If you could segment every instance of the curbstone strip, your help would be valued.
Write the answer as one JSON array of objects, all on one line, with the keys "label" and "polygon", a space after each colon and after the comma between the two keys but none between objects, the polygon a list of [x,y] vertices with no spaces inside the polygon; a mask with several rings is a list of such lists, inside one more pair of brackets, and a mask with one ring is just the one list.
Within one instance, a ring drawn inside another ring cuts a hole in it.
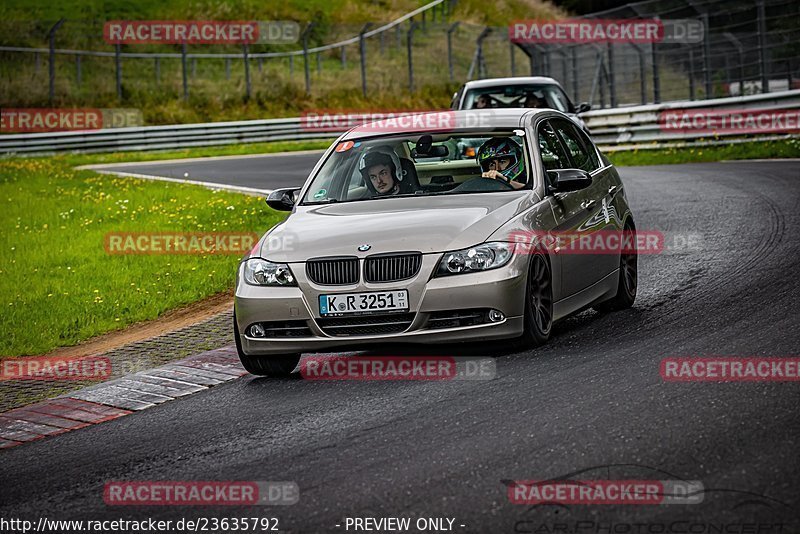
[{"label": "curbstone strip", "polygon": [[63,396],[0,413],[0,449],[10,448],[24,443],[59,434],[118,418],[187,395],[205,390],[212,386],[239,378],[247,373],[240,365],[234,346],[226,346],[219,349],[204,352],[152,369],[135,373],[76,391]]}]

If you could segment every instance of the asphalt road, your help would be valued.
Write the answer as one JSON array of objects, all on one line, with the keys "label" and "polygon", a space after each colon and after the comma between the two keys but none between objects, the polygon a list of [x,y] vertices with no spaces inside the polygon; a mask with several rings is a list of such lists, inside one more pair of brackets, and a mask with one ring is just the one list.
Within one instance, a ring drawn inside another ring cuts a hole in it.
[{"label": "asphalt road", "polygon": [[152,162],[134,163],[124,165],[100,166],[94,168],[111,170],[117,172],[166,177],[271,190],[279,188],[300,185],[305,181],[313,167],[324,151],[305,151],[301,153],[257,156],[193,159],[185,161],[173,161],[165,163]]},{"label": "asphalt road", "polygon": [[[759,533],[800,532],[800,461],[798,457],[800,383],[665,383],[658,373],[664,356],[784,356],[800,354],[800,322],[798,318],[800,247],[800,173],[797,162],[740,162],[621,169],[639,229],[701,233],[702,245],[694,251],[640,257],[640,295],[634,309],[605,315],[589,310],[556,326],[550,344],[535,351],[503,354],[496,359],[498,378],[488,381],[418,382],[321,382],[245,378],[114,421],[0,452],[0,517],[82,519],[274,516],[283,532],[343,532],[345,517],[451,517],[456,532],[603,532],[748,532],[746,523],[761,523]],[[106,507],[102,497],[104,482],[123,480],[294,480],[300,487],[300,501],[293,506],[237,508]],[[503,481],[562,477],[588,478],[701,480],[705,489],[703,503],[689,505],[565,506],[510,504]],[[207,178],[223,176],[226,171],[214,163],[194,171]],[[236,182],[252,185],[253,177],[266,171],[266,163]],[[282,161],[300,165],[313,159],[299,155]],[[474,347],[472,354],[491,354],[495,346]],[[459,355],[463,349],[447,348],[439,352]]]}]

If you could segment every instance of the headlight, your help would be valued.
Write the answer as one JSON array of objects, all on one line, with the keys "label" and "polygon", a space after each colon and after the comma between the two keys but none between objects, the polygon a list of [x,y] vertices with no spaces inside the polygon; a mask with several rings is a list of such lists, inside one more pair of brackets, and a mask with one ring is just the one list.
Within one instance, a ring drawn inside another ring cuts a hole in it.
[{"label": "headlight", "polygon": [[251,258],[244,262],[243,274],[245,282],[251,285],[268,286],[295,286],[297,285],[293,275],[288,265],[275,263],[259,258]]},{"label": "headlight", "polygon": [[466,249],[445,253],[436,272],[436,276],[445,276],[455,274],[483,271],[501,267],[509,262],[513,254],[514,244],[502,242],[490,242]]}]

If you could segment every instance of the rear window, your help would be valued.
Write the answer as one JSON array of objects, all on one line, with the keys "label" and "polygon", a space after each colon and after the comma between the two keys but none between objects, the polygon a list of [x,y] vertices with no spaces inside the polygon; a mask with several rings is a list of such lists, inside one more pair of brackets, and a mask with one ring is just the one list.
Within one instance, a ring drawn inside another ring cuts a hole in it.
[{"label": "rear window", "polygon": [[567,96],[559,86],[552,84],[529,84],[527,85],[515,85],[470,89],[466,94],[461,109],[502,108],[545,108],[554,109],[568,113],[574,112]]}]

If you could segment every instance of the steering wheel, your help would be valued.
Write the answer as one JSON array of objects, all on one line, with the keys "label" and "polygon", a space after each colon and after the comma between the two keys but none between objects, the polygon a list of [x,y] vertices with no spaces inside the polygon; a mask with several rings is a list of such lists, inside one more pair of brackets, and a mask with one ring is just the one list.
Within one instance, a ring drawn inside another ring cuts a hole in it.
[{"label": "steering wheel", "polygon": [[470,192],[491,191],[514,190],[513,186],[506,182],[498,179],[479,177],[477,177],[466,181],[450,191],[457,192],[461,192],[465,191]]}]

